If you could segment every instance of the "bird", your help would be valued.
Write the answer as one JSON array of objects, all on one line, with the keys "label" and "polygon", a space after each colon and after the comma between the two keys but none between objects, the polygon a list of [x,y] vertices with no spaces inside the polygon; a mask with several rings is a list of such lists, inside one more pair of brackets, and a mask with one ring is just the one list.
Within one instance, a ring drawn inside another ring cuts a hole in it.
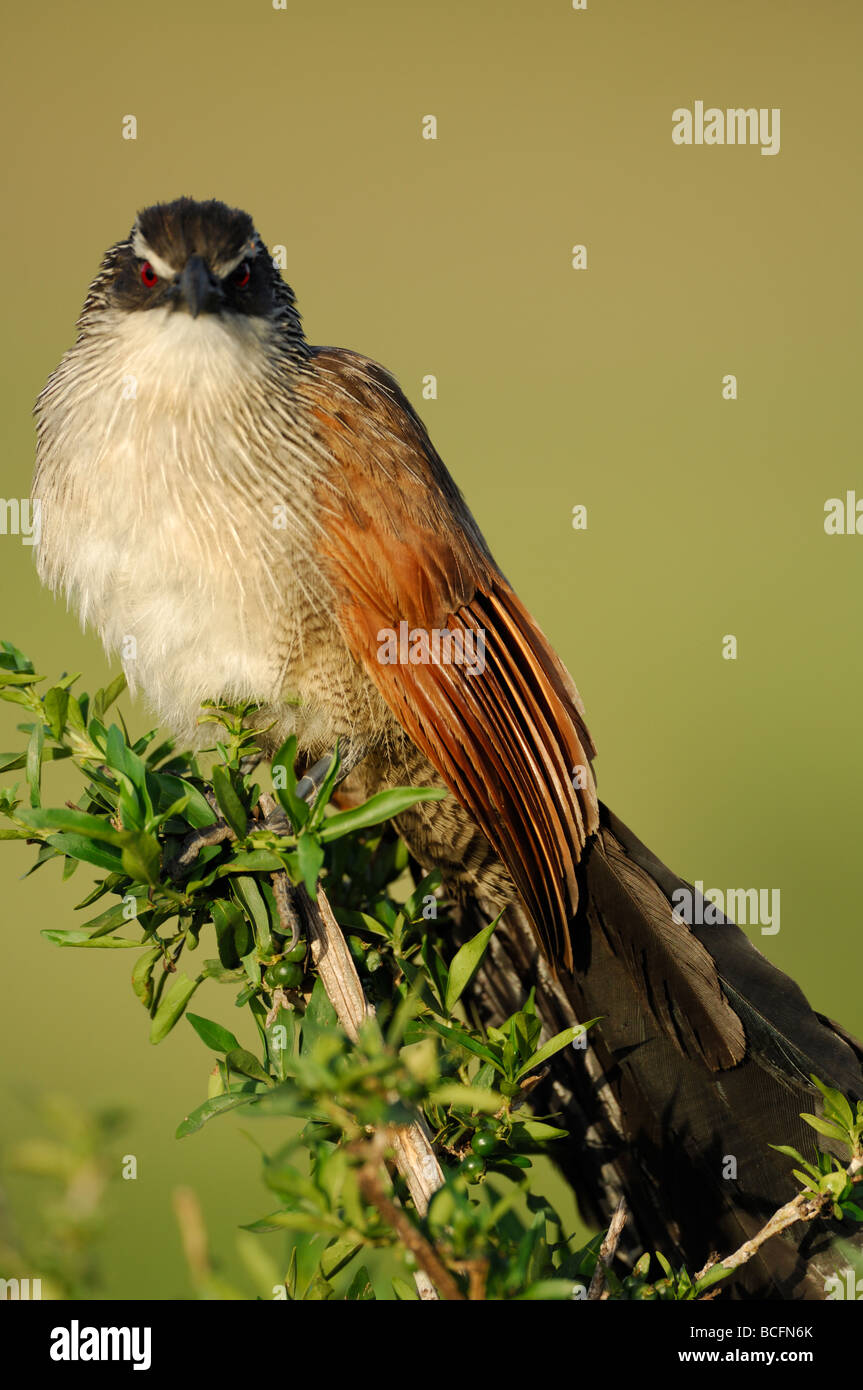
[{"label": "bird", "polygon": [[[732,921],[706,926],[684,921],[671,905],[683,883],[599,799],[584,705],[569,672],[504,575],[415,410],[389,371],[360,352],[308,343],[294,296],[248,214],[217,200],[182,197],[140,210],[129,233],[107,249],[86,294],[76,336],[38,398],[34,496],[42,510],[36,560],[41,581],[68,598],[175,736],[195,741],[202,701],[252,702],[264,751],[272,754],[291,733],[311,779],[338,745],[348,794],[363,798],[390,786],[441,786],[450,796],[417,804],[397,817],[397,828],[422,871],[439,870],[465,929],[503,914],[472,992],[475,1006],[490,1023],[517,1009],[532,986],[546,1034],[596,1017],[586,1049],[570,1049],[551,1063],[536,1094],[566,1120],[561,1163],[589,1217],[604,1224],[622,1194],[630,1205],[629,1240],[697,1269],[712,1253],[734,1249],[795,1193],[787,1163],[770,1144],[810,1145],[800,1111],[818,1109],[813,1075],[856,1099],[863,1095],[863,1049],[848,1032],[811,1008],[798,986],[763,957]],[[838,1227],[824,1224],[772,1240],[734,1281],[739,1297],[822,1298]]]}]

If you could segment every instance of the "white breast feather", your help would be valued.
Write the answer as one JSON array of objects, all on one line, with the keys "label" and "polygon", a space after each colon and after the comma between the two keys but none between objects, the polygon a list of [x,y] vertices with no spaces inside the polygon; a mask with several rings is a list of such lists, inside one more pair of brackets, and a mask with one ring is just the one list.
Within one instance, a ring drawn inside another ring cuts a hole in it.
[{"label": "white breast feather", "polygon": [[[44,455],[39,462],[34,494],[42,498],[43,522],[37,562],[43,580],[65,591],[85,622],[96,626],[108,650],[120,653],[131,689],[141,686],[167,726],[190,738],[202,698],[275,700],[302,664],[302,605],[320,602],[322,582],[308,558],[309,526],[301,531],[299,520],[310,513],[316,461],[312,456],[286,457],[284,436],[265,433],[261,419],[273,420],[263,321],[242,317],[191,316],[158,309],[139,313],[105,312],[102,332],[69,352],[43,394]],[[282,504],[281,530],[273,509]]]}]

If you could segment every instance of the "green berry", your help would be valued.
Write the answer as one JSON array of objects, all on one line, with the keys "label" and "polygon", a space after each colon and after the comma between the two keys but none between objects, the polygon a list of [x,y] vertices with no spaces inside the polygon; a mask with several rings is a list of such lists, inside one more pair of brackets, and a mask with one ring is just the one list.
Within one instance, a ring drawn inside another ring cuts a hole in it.
[{"label": "green berry", "polygon": [[284,954],[284,959],[289,962],[294,963],[303,963],[307,952],[307,946],[305,942],[300,941],[291,949]]},{"label": "green berry", "polygon": [[265,983],[271,988],[282,987],[296,990],[301,985],[304,975],[302,964],[286,959],[282,959],[269,967],[265,973]]},{"label": "green berry", "polygon": [[497,1148],[497,1139],[495,1134],[488,1130],[480,1130],[475,1133],[471,1142],[471,1147],[474,1154],[479,1156],[484,1159],[493,1154]]},{"label": "green berry", "polygon": [[483,1159],[475,1153],[470,1153],[462,1161],[459,1171],[467,1178],[469,1182],[476,1182],[483,1174],[485,1170],[485,1163]]}]

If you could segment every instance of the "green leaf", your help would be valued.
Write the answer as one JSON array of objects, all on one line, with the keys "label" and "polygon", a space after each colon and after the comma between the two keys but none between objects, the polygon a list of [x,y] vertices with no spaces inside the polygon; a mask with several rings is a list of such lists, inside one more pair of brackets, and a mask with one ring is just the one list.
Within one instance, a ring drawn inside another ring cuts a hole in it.
[{"label": "green leaf", "polygon": [[[278,1080],[283,1082],[288,1074],[288,1064],[293,1048],[296,1025],[296,1016],[291,1009],[279,1008],[272,1022],[268,1025],[264,1022],[264,1033],[271,1066]],[[263,1018],[267,1017],[266,1011]]]},{"label": "green leaf", "polygon": [[94,712],[100,719],[106,712],[126,687],[127,683],[125,675],[121,673],[112,680],[107,687],[97,692],[94,698]]},{"label": "green leaf", "polygon": [[413,921],[419,917],[423,908],[423,900],[430,896],[435,896],[435,891],[441,886],[442,878],[440,869],[435,869],[420,882],[414,891],[404,902],[402,910],[407,920]]},{"label": "green leaf", "polygon": [[149,903],[144,902],[139,908],[136,901],[137,912],[133,918],[128,915],[125,897],[132,896],[137,899],[147,891],[142,886],[124,895],[124,900],[114,905],[96,917],[83,924],[93,937],[105,935],[129,921],[138,921],[152,913],[154,909]]},{"label": "green leaf", "polygon": [[819,1133],[827,1137],[847,1145],[849,1141],[848,1135],[836,1124],[817,1116],[801,1112],[800,1117],[809,1125]]},{"label": "green leaf", "polygon": [[38,676],[31,672],[11,672],[4,669],[0,669],[0,686],[23,686],[30,685],[42,680],[43,676]]},{"label": "green leaf", "polygon": [[303,1301],[326,1301],[335,1297],[335,1290],[320,1274],[316,1274],[311,1281],[306,1290],[303,1296]]},{"label": "green leaf", "polygon": [[66,715],[67,725],[83,736],[86,732],[86,715],[87,696],[83,693],[79,699],[70,693],[70,697]]},{"label": "green leaf", "polygon": [[321,842],[328,842],[363,828],[375,825],[397,816],[410,807],[421,802],[441,800],[449,794],[445,790],[434,788],[394,788],[375,794],[360,807],[337,813],[326,820],[319,830]]},{"label": "green leaf", "polygon": [[54,686],[47,691],[43,699],[46,720],[55,738],[59,740],[62,736],[63,730],[65,726],[66,716],[69,700],[69,691],[58,686]]},{"label": "green leaf", "polygon": [[215,824],[218,818],[215,812],[203,794],[190,782],[178,776],[159,772],[149,774],[148,783],[156,793],[154,804],[156,810],[160,815],[167,809],[185,797],[186,803],[183,814],[186,821],[196,830]]},{"label": "green leaf", "polygon": [[[284,1084],[265,1091],[258,1089],[253,1098],[256,1115],[271,1116],[287,1116],[308,1118],[307,1101],[297,1093],[296,1089],[289,1084]],[[254,1084],[248,1081],[248,1085]]]},{"label": "green leaf", "polygon": [[820,1179],[820,1173],[808,1174],[796,1169],[792,1170],[793,1175],[802,1185],[806,1189],[817,1190]]},{"label": "green leaf", "polygon": [[243,1226],[241,1229],[262,1233],[283,1230],[305,1231],[313,1233],[333,1231],[336,1223],[331,1219],[321,1215],[297,1211],[276,1211],[269,1216]]},{"label": "green leaf", "polygon": [[71,809],[61,808],[35,808],[28,811],[24,809],[18,813],[18,818],[37,829],[47,829],[65,832],[104,842],[109,845],[122,846],[124,842],[124,832],[116,830],[105,817],[97,816]]},{"label": "green leaf", "polygon": [[[420,1034],[425,1030],[430,1030],[460,1046],[466,1050],[482,1058],[493,1066],[497,1072],[504,1074],[504,1069],[498,1057],[486,1046],[476,1040],[462,1028],[456,1025],[445,1025],[432,1018],[424,1018],[417,1023],[417,1030]],[[417,1040],[410,1032],[407,1039],[412,1042]]]},{"label": "green leaf", "polygon": [[525,1120],[522,1125],[529,1138],[537,1142],[541,1142],[568,1137],[569,1131],[555,1127],[547,1123],[533,1120]]},{"label": "green leaf", "polygon": [[[24,752],[0,754],[0,773],[18,770],[26,767],[27,754],[25,749]],[[42,762],[64,760],[72,756],[72,749],[48,745],[43,748]]]},{"label": "green leaf", "polygon": [[217,1023],[198,1015],[186,1013],[186,1018],[204,1043],[214,1051],[226,1053],[239,1048],[239,1043],[234,1034]]},{"label": "green leaf", "polygon": [[798,1150],[792,1147],[783,1145],[772,1145],[771,1143],[770,1147],[781,1154],[790,1158],[801,1164],[805,1162],[805,1160]]},{"label": "green leaf", "polygon": [[832,1113],[830,1117],[835,1119],[846,1128],[850,1130],[854,1124],[854,1115],[849,1102],[842,1092],[823,1083],[812,1074],[811,1079],[821,1092],[826,1102],[825,1110]]},{"label": "green leaf", "polygon": [[226,899],[215,899],[211,905],[211,912],[216,930],[219,958],[223,966],[228,969],[234,969],[239,965],[240,961],[252,948],[252,933],[243,913],[233,901]]},{"label": "green leaf", "polygon": [[445,1010],[447,1014],[451,1014],[455,1006],[480,964],[496,927],[500,919],[500,914],[460,948],[450,965],[446,989]]},{"label": "green leaf", "polygon": [[[296,778],[294,767],[297,756],[297,740],[295,735],[291,735],[277,752],[271,763],[274,776],[274,787],[276,795],[294,829],[299,829],[307,824],[310,814],[310,809],[307,803],[296,795]],[[277,769],[281,769],[282,775],[278,779],[275,775]],[[286,783],[283,787],[277,784],[282,780]]]},{"label": "green leaf", "polygon": [[325,1279],[330,1280],[348,1265],[363,1247],[361,1243],[357,1243],[347,1238],[337,1238],[330,1242],[320,1258],[320,1271]]},{"label": "green leaf", "polygon": [[375,1301],[376,1297],[371,1282],[371,1278],[365,1265],[358,1268],[345,1294],[345,1301]]},{"label": "green leaf", "polygon": [[34,693],[22,691],[8,685],[0,681],[0,699],[12,703],[16,703],[28,709],[32,708]]},{"label": "green leaf", "polygon": [[493,1090],[454,1083],[446,1083],[435,1088],[430,1097],[431,1102],[436,1105],[447,1105],[457,1109],[492,1114],[501,1109],[503,1103],[501,1095]]},{"label": "green leaf", "polygon": [[315,796],[311,810],[308,824],[312,828],[317,828],[321,822],[335,786],[341,762],[337,741],[336,747],[332,758]]},{"label": "green leaf", "polygon": [[5,655],[0,659],[0,664],[8,669],[33,671],[32,662],[26,657],[22,651],[9,641],[3,640],[0,644]]},{"label": "green leaf", "polygon": [[150,1033],[150,1043],[157,1044],[162,1041],[176,1024],[201,981],[202,976],[192,980],[182,972],[178,972],[171,984],[162,997],[152,1021]]},{"label": "green leaf", "polygon": [[255,1098],[253,1092],[243,1093],[231,1092],[212,1097],[193,1110],[178,1127],[175,1137],[181,1139],[199,1130],[205,1123],[219,1114],[249,1103]]},{"label": "green leaf", "polygon": [[307,832],[302,832],[299,837],[297,843],[297,851],[300,870],[308,894],[314,900],[317,895],[317,886],[324,859],[324,851],[322,846],[314,836]]},{"label": "green leaf", "polygon": [[157,945],[142,953],[136,962],[132,972],[132,986],[134,992],[147,1009],[151,1005],[153,997],[153,984],[152,977],[155,966],[162,956],[162,947]]},{"label": "green leaf", "polygon": [[228,1052],[225,1058],[225,1062],[230,1069],[247,1076],[254,1080],[263,1082],[270,1086],[274,1084],[272,1079],[262,1067],[253,1054],[242,1048],[237,1048]]},{"label": "green leaf", "polygon": [[122,872],[122,861],[119,855],[105,846],[101,846],[79,834],[61,833],[49,836],[46,842],[49,846],[75,859],[82,860],[113,873]]},{"label": "green leaf", "polygon": [[216,877],[223,877],[237,873],[260,872],[276,872],[282,870],[284,866],[280,858],[270,851],[260,849],[251,851],[238,853],[226,864],[221,866],[216,872]]},{"label": "green leaf", "polygon": [[576,1285],[573,1280],[555,1279],[546,1279],[532,1283],[522,1292],[513,1296],[518,1301],[555,1301],[572,1300]]},{"label": "green leaf", "polygon": [[828,1191],[837,1199],[840,1197],[848,1182],[847,1176],[844,1171],[835,1171],[822,1177],[819,1186],[820,1192]]},{"label": "green leaf", "polygon": [[562,1049],[570,1045],[575,1039],[583,1034],[598,1019],[594,1019],[583,1025],[575,1025],[562,1031],[551,1039],[528,1059],[516,1073],[515,1080],[519,1081],[529,1072],[542,1064]]},{"label": "green leaf", "polygon": [[711,1268],[706,1274],[696,1281],[693,1287],[693,1291],[695,1295],[699,1295],[729,1275],[732,1272],[720,1263]]},{"label": "green leaf", "polygon": [[[105,744],[106,760],[111,768],[127,777],[136,790],[149,801],[146,784],[147,774],[146,764],[128,747],[122,730],[113,723],[107,731]],[[91,726],[101,721],[91,719]],[[152,815],[152,807],[148,805],[148,813]]]},{"label": "green leaf", "polygon": [[385,940],[389,940],[389,934],[385,927],[367,913],[348,909],[333,907],[339,926],[346,929],[357,929],[366,931]]},{"label": "green leaf", "polygon": [[141,941],[132,941],[112,936],[104,936],[94,937],[89,933],[81,929],[71,930],[44,929],[39,933],[58,946],[71,947],[86,947],[100,949],[126,949],[131,948],[140,949]]},{"label": "green leaf", "polygon": [[40,791],[42,758],[44,743],[44,729],[41,722],[35,722],[27,749],[26,773],[30,796],[31,807],[39,807],[41,803]]},{"label": "green leaf", "polygon": [[258,949],[263,958],[274,955],[275,949],[270,930],[270,921],[268,909],[255,879],[250,876],[238,876],[234,879],[233,887],[248,915],[252,923]]},{"label": "green leaf", "polygon": [[315,982],[302,1023],[302,1050],[305,1055],[312,1049],[317,1038],[323,1035],[331,1035],[338,1027],[337,1015],[327,995],[322,981],[319,977]]},{"label": "green leaf", "polygon": [[242,964],[245,970],[246,976],[253,991],[257,991],[260,986],[261,980],[261,965],[257,947],[255,947],[242,958]]},{"label": "green leaf", "polygon": [[133,879],[154,886],[158,882],[161,862],[161,851],[158,839],[153,834],[140,830],[123,831],[121,860],[124,871]]},{"label": "green leaf", "polygon": [[239,840],[245,839],[248,831],[248,815],[232,783],[227,769],[219,764],[213,768],[212,779],[216,798],[225,820]]},{"label": "green leaf", "polygon": [[296,1294],[297,1278],[297,1268],[298,1264],[297,1255],[297,1246],[295,1242],[292,1247],[288,1271],[286,1276],[285,1283],[289,1298],[293,1300]]},{"label": "green leaf", "polygon": [[393,1277],[391,1281],[393,1290],[397,1301],[419,1301],[419,1295],[416,1289],[398,1277]]}]

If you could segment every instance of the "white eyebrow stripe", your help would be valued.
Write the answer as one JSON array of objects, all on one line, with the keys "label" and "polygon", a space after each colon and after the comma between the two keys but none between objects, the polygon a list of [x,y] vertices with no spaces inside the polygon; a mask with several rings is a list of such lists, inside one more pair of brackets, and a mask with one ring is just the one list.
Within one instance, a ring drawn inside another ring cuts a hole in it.
[{"label": "white eyebrow stripe", "polygon": [[235,258],[228,262],[219,262],[214,268],[221,279],[225,279],[245,260],[254,258],[259,252],[259,240],[255,237],[248,240]]},{"label": "white eyebrow stripe", "polygon": [[163,279],[175,279],[178,272],[148,246],[139,229],[136,229],[133,234],[132,247],[134,254],[142,260],[149,261],[158,275]]}]

